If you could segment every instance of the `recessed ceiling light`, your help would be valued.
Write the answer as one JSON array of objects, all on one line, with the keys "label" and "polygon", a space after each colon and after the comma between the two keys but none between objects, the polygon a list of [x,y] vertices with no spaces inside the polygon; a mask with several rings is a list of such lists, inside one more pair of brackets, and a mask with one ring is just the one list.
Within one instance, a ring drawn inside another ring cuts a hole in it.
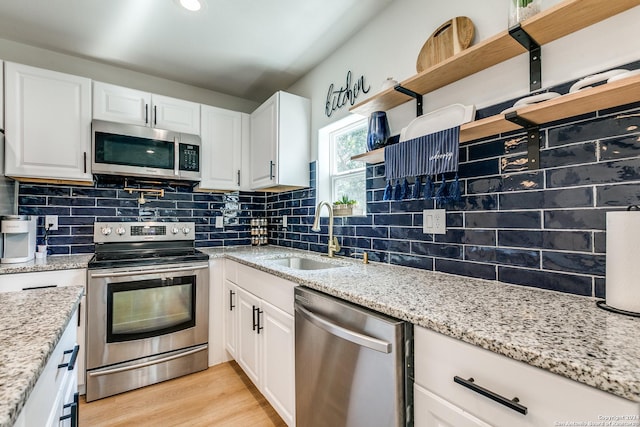
[{"label": "recessed ceiling light", "polygon": [[197,11],[201,9],[202,8],[202,4],[200,0],[180,0],[179,2],[181,6],[190,11]]}]

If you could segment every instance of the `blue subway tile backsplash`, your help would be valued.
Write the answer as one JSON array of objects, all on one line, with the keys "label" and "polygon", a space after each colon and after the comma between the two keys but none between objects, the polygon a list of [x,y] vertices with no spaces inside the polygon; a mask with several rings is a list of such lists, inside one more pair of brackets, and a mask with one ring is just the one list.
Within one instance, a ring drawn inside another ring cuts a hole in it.
[{"label": "blue subway tile backsplash", "polygon": [[[461,201],[437,206],[446,208],[447,233],[443,235],[424,234],[422,230],[422,210],[437,207],[433,200],[382,201],[386,184],[384,164],[367,165],[367,217],[337,218],[335,230],[345,256],[367,249],[370,260],[460,275],[507,282],[513,284],[588,296],[605,297],[605,212],[640,202],[640,107],[603,111],[545,125],[541,129],[541,170],[529,170],[523,133],[516,133],[465,143],[461,148],[460,165]],[[273,234],[273,243],[320,252],[327,252],[327,220],[323,217],[321,233],[310,232],[311,207],[301,230],[297,230],[303,237],[296,246],[284,233]],[[267,217],[278,218],[277,204],[284,196],[268,193],[266,205]],[[313,240],[305,240],[304,236],[313,236]]]}]

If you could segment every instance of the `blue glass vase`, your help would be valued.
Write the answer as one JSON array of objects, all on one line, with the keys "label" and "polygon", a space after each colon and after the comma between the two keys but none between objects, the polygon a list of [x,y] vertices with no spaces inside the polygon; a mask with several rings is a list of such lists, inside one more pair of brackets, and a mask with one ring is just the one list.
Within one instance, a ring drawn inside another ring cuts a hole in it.
[{"label": "blue glass vase", "polygon": [[376,111],[371,114],[368,124],[367,143],[367,147],[369,151],[380,148],[385,146],[390,135],[390,131],[386,113],[382,111]]}]

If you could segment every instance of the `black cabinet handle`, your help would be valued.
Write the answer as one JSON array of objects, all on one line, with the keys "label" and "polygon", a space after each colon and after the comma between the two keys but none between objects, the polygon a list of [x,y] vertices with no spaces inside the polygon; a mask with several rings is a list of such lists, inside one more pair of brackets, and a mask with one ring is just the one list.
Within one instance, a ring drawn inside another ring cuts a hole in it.
[{"label": "black cabinet handle", "polygon": [[273,171],[274,162],[272,161],[270,161],[270,179],[273,179],[274,178]]},{"label": "black cabinet handle", "polygon": [[237,185],[240,186],[240,173],[241,173],[239,169],[237,172]]},{"label": "black cabinet handle", "polygon": [[234,310],[232,309],[236,307],[235,306],[233,303],[233,297],[235,294],[235,292],[231,290],[229,290],[229,310],[232,311]]},{"label": "black cabinet handle", "polygon": [[70,356],[69,362],[60,364],[58,366],[59,370],[61,368],[65,368],[65,367],[70,371],[74,369],[78,354],[80,346],[76,344],[72,350],[67,350],[62,354],[67,354],[71,353],[71,358]]},{"label": "black cabinet handle", "polygon": [[157,105],[154,105],[154,109],[153,113],[154,119],[154,126],[157,125]]},{"label": "black cabinet handle", "polygon": [[79,399],[79,395],[77,392],[74,394],[74,398],[73,402],[63,405],[63,408],[67,409],[68,408],[70,409],[70,413],[66,415],[59,417],[59,421],[63,421],[67,419],[71,419],[71,427],[78,427],[79,414],[78,407]]},{"label": "black cabinet handle", "polygon": [[87,172],[87,152],[84,152],[83,155],[84,171],[85,175]]},{"label": "black cabinet handle", "polygon": [[253,327],[253,331],[255,331],[257,326],[256,315],[257,309],[255,305],[253,305],[252,308],[252,315]]},{"label": "black cabinet handle", "polygon": [[260,330],[265,329],[263,328],[265,327],[261,326],[260,315],[263,314],[263,310],[260,310],[258,307],[257,312],[257,333],[260,334]]},{"label": "black cabinet handle", "polygon": [[521,414],[526,415],[528,411],[528,407],[519,404],[519,400],[516,396],[511,400],[495,393],[487,389],[476,384],[475,383],[473,377],[466,380],[458,376],[454,376],[454,382],[463,386],[477,393],[503,405]]},{"label": "black cabinet handle", "polygon": [[149,123],[148,116],[148,104],[145,103],[145,124],[148,124]]}]

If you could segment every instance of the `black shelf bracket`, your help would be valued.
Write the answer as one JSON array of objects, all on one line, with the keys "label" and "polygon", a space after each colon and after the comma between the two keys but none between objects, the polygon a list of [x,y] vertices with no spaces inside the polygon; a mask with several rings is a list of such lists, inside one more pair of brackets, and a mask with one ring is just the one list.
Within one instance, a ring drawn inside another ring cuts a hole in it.
[{"label": "black shelf bracket", "polygon": [[524,118],[519,115],[514,111],[509,113],[505,114],[505,119],[516,124],[521,126],[527,130],[527,146],[528,164],[530,170],[539,169],[540,157],[540,134],[539,125]]},{"label": "black shelf bracket", "polygon": [[517,24],[509,29],[509,34],[525,48],[529,51],[530,84],[530,92],[541,88],[541,82],[542,78],[541,69],[541,46],[522,28],[520,24]]},{"label": "black shelf bracket", "polygon": [[423,115],[423,95],[417,93],[413,91],[403,87],[399,84],[394,86],[395,90],[416,99],[416,115],[419,116]]}]

